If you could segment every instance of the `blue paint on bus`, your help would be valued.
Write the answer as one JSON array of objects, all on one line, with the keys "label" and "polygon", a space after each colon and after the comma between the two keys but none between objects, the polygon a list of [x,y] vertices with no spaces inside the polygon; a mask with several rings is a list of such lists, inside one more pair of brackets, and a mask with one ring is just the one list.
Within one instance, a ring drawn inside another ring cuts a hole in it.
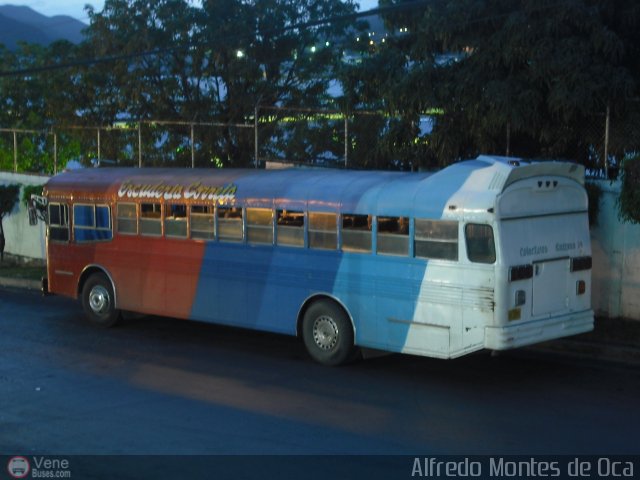
[{"label": "blue paint on bus", "polygon": [[[305,300],[314,295],[330,295],[344,305],[354,322],[357,344],[399,351],[403,348],[409,329],[408,322],[389,323],[388,319],[413,320],[420,290],[427,266],[427,260],[375,254],[375,239],[372,253],[357,253],[286,246],[256,245],[247,242],[231,243],[213,241],[207,243],[198,282],[191,318],[289,334],[296,334],[296,318]],[[390,172],[315,171],[301,169],[259,172],[223,171],[224,182],[237,184],[236,205],[252,208],[280,209],[380,216],[399,216],[440,219],[450,197],[463,186],[473,171],[491,165],[487,162],[477,160],[460,164],[433,175]]]}]

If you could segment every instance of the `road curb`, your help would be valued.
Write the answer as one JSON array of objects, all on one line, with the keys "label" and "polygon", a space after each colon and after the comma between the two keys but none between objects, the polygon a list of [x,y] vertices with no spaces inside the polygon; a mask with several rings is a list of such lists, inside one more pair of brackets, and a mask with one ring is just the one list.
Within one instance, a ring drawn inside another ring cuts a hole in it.
[{"label": "road curb", "polygon": [[36,280],[19,278],[5,277],[0,277],[0,286],[6,287],[21,288],[33,290],[40,290],[41,286],[40,281]]}]

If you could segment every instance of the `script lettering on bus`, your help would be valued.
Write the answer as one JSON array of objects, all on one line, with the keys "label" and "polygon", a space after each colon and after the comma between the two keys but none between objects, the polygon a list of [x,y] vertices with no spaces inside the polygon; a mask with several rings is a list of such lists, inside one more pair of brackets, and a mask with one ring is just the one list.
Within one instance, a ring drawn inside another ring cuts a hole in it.
[{"label": "script lettering on bus", "polygon": [[530,246],[520,247],[520,256],[523,257],[528,256],[532,256],[546,254],[548,250],[547,246],[543,245],[534,245]]},{"label": "script lettering on bus", "polygon": [[118,191],[118,197],[149,199],[155,199],[176,200],[187,199],[220,202],[226,202],[234,199],[237,191],[237,186],[232,183],[220,186],[215,186],[205,185],[200,182],[196,182],[189,185],[170,185],[163,182],[152,184],[138,184],[131,181],[124,181]]}]

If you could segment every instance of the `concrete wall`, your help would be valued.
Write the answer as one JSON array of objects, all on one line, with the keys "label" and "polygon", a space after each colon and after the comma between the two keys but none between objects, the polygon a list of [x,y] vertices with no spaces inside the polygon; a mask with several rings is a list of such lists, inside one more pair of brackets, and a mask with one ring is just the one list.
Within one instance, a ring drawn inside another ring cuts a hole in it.
[{"label": "concrete wall", "polygon": [[608,317],[623,317],[640,321],[640,225],[620,222],[616,203],[620,190],[620,182],[597,181],[602,190],[602,194],[597,225],[591,229],[591,236],[593,256],[592,289],[592,303],[596,314]]},{"label": "concrete wall", "polygon": [[[22,202],[22,192],[21,190],[19,204],[15,206],[10,215],[4,217],[3,224],[6,243],[5,249],[5,253],[31,259],[45,259],[45,244],[44,240],[45,232],[45,227],[41,221],[37,226],[30,226],[28,220],[27,206]],[[4,172],[0,172],[0,185],[14,184],[29,185],[41,185],[47,182],[50,177],[30,174],[19,174]]]}]

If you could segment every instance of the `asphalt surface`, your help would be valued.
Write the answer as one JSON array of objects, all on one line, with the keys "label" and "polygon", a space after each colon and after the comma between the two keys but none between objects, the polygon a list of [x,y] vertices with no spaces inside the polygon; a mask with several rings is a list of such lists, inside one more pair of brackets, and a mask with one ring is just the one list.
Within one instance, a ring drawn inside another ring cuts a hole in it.
[{"label": "asphalt surface", "polygon": [[484,352],[449,361],[391,354],[340,368],[321,367],[308,358],[301,343],[295,338],[158,317],[129,317],[119,326],[106,330],[87,325],[78,302],[58,297],[43,297],[32,291],[0,287],[0,455],[142,454],[153,455],[219,454],[422,455],[450,454],[527,455],[558,454],[639,454],[640,368],[623,364],[578,358],[547,351],[518,350],[494,357]]}]

